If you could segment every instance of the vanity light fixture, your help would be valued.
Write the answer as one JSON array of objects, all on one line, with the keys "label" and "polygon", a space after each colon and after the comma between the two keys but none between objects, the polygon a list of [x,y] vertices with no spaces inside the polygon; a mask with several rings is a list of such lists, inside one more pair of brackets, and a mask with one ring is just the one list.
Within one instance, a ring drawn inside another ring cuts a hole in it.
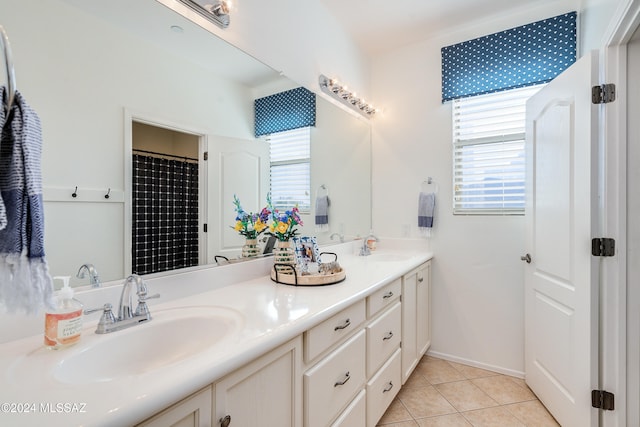
[{"label": "vanity light fixture", "polygon": [[363,99],[358,97],[354,92],[349,91],[347,87],[339,82],[335,79],[331,79],[323,75],[319,75],[319,83],[321,90],[340,102],[363,115],[364,117],[369,118],[373,116],[377,111],[374,107]]},{"label": "vanity light fixture", "polygon": [[179,0],[179,1],[218,26],[223,29],[228,27],[230,23],[230,2],[226,0]]}]

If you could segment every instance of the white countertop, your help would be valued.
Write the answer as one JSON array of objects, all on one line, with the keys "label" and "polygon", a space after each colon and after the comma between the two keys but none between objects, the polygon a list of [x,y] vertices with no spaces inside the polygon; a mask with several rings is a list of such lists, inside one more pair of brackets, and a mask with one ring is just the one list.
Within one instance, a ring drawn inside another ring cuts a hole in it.
[{"label": "white countertop", "polygon": [[[96,315],[85,326],[80,343],[67,349],[53,351],[43,348],[42,334],[0,344],[0,365],[3,371],[0,380],[0,426],[117,426],[131,425],[143,420],[293,338],[378,289],[398,277],[432,258],[432,252],[412,250],[406,258],[380,262],[373,258],[342,254],[339,260],[346,272],[346,280],[338,284],[316,287],[297,287],[273,283],[268,276],[262,276],[200,293],[150,305],[152,315],[161,318],[163,312],[171,308],[212,306],[223,307],[237,313],[238,328],[220,342],[181,361],[166,366],[159,370],[91,383],[71,384],[62,383],[48,373],[70,353],[87,349],[108,335],[95,335]],[[153,322],[110,334],[111,339],[134,328],[150,326]],[[183,275],[181,280],[202,280],[202,275]],[[202,340],[207,340],[207,330],[201,330]],[[150,294],[157,292],[152,285],[148,284]],[[375,255],[391,252],[378,250]],[[122,366],[127,366],[127,360],[121,360]]]}]

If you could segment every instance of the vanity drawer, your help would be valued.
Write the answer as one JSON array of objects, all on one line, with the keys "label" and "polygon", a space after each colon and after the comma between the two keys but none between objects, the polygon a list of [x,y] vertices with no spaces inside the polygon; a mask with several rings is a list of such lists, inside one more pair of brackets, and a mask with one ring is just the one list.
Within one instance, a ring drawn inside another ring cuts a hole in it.
[{"label": "vanity drawer", "polygon": [[365,358],[366,344],[365,331],[362,330],[342,345],[319,363],[304,374],[304,414],[306,427],[324,427],[342,411],[352,400],[358,391],[362,389],[366,381],[365,374]]},{"label": "vanity drawer", "polygon": [[327,349],[357,329],[365,320],[365,301],[362,300],[349,307],[309,330],[304,333],[305,341],[304,350],[305,362],[309,363]]},{"label": "vanity drawer", "polygon": [[401,278],[398,278],[374,293],[367,298],[367,317],[370,319],[385,307],[390,305],[400,297],[401,293]]},{"label": "vanity drawer", "polygon": [[397,302],[391,308],[367,326],[367,377],[370,378],[400,345],[401,339],[401,303]]},{"label": "vanity drawer", "polygon": [[401,350],[397,349],[393,355],[367,384],[366,390],[367,396],[367,427],[374,427],[385,412],[399,391],[401,386]]},{"label": "vanity drawer", "polygon": [[330,427],[366,427],[366,393],[363,389]]}]

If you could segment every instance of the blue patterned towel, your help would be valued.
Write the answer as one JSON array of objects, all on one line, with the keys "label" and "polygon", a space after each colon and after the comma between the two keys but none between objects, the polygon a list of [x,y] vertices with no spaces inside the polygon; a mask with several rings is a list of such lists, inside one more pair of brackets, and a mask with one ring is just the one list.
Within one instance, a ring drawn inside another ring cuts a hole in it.
[{"label": "blue patterned towel", "polygon": [[315,221],[317,231],[329,231],[328,216],[328,208],[330,204],[329,197],[325,195],[326,196],[320,196],[316,198],[316,202]]},{"label": "blue patterned towel", "polygon": [[[16,312],[37,313],[40,309],[52,306],[53,285],[44,255],[44,228],[43,205],[40,161],[42,146],[40,119],[24,100],[20,93],[16,92],[14,101],[9,112],[0,106],[0,122],[2,129],[0,140],[0,305],[4,305],[7,312]],[[0,100],[4,103],[7,97],[6,88],[0,86]]]},{"label": "blue patterned towel", "polygon": [[422,235],[429,237],[433,226],[433,222],[435,207],[435,193],[430,193],[420,192],[419,196],[418,209],[418,226],[420,230]]}]

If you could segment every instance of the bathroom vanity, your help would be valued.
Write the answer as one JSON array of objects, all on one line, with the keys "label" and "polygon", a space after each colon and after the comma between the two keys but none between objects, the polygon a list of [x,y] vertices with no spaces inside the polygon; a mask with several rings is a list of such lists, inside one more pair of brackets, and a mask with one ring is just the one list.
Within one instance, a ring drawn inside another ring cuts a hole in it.
[{"label": "bathroom vanity", "polygon": [[[367,257],[357,256],[349,248],[340,255],[340,262],[347,272],[346,280],[333,286],[297,287],[273,283],[268,276],[269,260],[251,261],[264,272],[257,277],[214,289],[150,305],[153,321],[105,336],[93,334],[96,322],[88,322],[81,343],[63,351],[54,352],[43,349],[39,337],[31,337],[1,345],[0,362],[6,371],[0,382],[0,396],[3,401],[39,404],[31,413],[1,413],[0,420],[20,425],[80,425],[317,427],[322,426],[375,426],[430,344],[430,252],[423,250],[380,250]],[[84,403],[84,412],[53,413],[40,410],[40,403],[53,402]],[[223,272],[227,266],[196,274],[185,274],[177,281],[199,281],[202,288]],[[162,285],[148,279],[149,292],[157,292]]]}]

